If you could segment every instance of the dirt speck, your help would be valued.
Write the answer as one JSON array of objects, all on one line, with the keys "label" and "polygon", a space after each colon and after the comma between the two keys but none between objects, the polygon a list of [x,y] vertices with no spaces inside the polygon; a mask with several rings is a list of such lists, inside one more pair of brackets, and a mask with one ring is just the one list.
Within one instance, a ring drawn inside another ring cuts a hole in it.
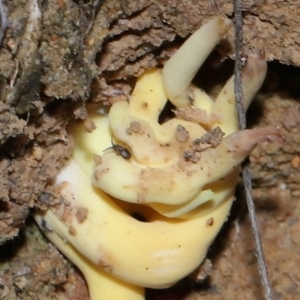
[{"label": "dirt speck", "polygon": [[210,227],[211,225],[212,227],[214,223],[214,219],[213,218],[209,218],[208,220],[207,218],[206,225]]},{"label": "dirt speck", "polygon": [[71,235],[76,236],[77,235],[77,231],[75,227],[72,225],[68,227],[68,230]]},{"label": "dirt speck", "polygon": [[208,277],[211,273],[213,268],[213,264],[212,264],[211,260],[207,259],[205,259],[203,263],[190,275],[191,279],[195,280],[197,282],[202,282],[206,279],[208,278]]},{"label": "dirt speck", "polygon": [[87,208],[82,207],[78,207],[76,210],[76,216],[78,223],[82,223],[87,219],[88,215],[89,212]]},{"label": "dirt speck", "polygon": [[130,123],[130,127],[126,129],[126,133],[129,134],[129,135],[134,133],[139,134],[143,134],[143,131],[140,123],[136,121],[134,121]]},{"label": "dirt speck", "polygon": [[84,127],[86,132],[89,133],[93,132],[96,128],[96,126],[94,122],[89,119],[86,119],[84,122]]},{"label": "dirt speck", "polygon": [[94,154],[93,155],[93,160],[96,166],[100,165],[101,163],[102,165],[102,157],[100,155]]},{"label": "dirt speck", "polygon": [[179,124],[176,129],[175,133],[175,137],[178,142],[182,143],[186,142],[189,138],[189,132],[184,128],[185,127]]},{"label": "dirt speck", "polygon": [[108,272],[112,272],[113,268],[113,266],[104,261],[105,260],[99,259],[98,263],[99,267],[103,268],[104,270]]},{"label": "dirt speck", "polygon": [[300,165],[300,159],[299,155],[295,155],[295,157],[294,155],[291,161],[291,165],[294,169],[298,169]]},{"label": "dirt speck", "polygon": [[185,161],[189,161],[193,163],[197,163],[200,159],[201,157],[201,153],[193,151],[187,150],[185,150],[183,156],[183,157]]},{"label": "dirt speck", "polygon": [[217,126],[217,127],[211,130],[206,133],[201,137],[194,140],[192,144],[193,144],[193,147],[194,151],[202,151],[208,146],[206,145],[211,146],[214,148],[218,146],[221,142],[225,134],[226,133],[222,132],[221,128]]}]

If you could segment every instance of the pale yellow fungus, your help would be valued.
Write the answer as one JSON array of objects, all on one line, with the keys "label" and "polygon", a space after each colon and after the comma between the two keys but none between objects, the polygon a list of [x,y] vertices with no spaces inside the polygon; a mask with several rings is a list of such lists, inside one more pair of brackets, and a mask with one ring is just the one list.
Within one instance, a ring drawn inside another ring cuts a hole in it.
[{"label": "pale yellow fungus", "polygon": [[164,76],[163,77],[164,90],[169,100],[177,107],[185,107],[191,104],[189,100],[188,93],[191,82],[202,64],[221,39],[228,31],[232,25],[230,20],[223,16],[219,16],[204,25],[193,34],[169,60],[165,65],[163,71]]},{"label": "pale yellow fungus", "polygon": [[[115,102],[108,112],[94,109],[88,118],[93,130],[87,130],[84,124],[75,124],[69,132],[74,138],[75,147],[72,158],[56,178],[55,183],[60,189],[62,204],[45,212],[36,212],[35,217],[41,228],[47,228],[46,235],[61,251],[81,269],[87,281],[91,300],[102,299],[143,300],[145,287],[164,288],[172,285],[195,270],[202,263],[208,249],[227,217],[233,200],[240,164],[258,142],[277,136],[276,128],[266,128],[238,131],[237,117],[234,100],[233,77],[229,80],[215,100],[190,83],[198,69],[214,47],[229,29],[231,22],[224,17],[218,17],[198,29],[166,64],[162,71],[158,69],[149,70],[139,77],[128,102]],[[266,63],[261,55],[249,55],[243,71],[244,105],[246,109],[263,82],[266,72]],[[158,119],[169,98],[176,108],[178,116],[160,124]],[[110,145],[113,137],[114,146]]]}]

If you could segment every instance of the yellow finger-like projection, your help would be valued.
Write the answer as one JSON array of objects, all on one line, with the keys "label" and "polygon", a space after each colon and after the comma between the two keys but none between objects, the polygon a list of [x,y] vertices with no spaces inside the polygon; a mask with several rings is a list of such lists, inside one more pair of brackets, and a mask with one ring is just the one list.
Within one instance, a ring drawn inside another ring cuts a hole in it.
[{"label": "yellow finger-like projection", "polygon": [[[228,216],[241,163],[257,143],[278,134],[274,128],[266,128],[238,131],[237,117],[234,98],[233,77],[229,80],[215,100],[190,83],[205,59],[231,26],[231,22],[223,16],[214,19],[195,32],[167,63],[163,69],[148,70],[139,78],[128,102],[115,102],[108,112],[94,109],[90,116],[97,128],[91,133],[85,132],[83,125],[74,124],[69,133],[74,137],[75,148],[72,158],[56,178],[55,183],[61,194],[61,204],[45,212],[37,211],[35,217],[41,228],[47,228],[46,235],[55,245],[81,269],[88,283],[91,299],[107,300],[111,299],[134,300],[144,299],[144,287],[163,288],[172,285],[195,269],[203,260],[210,245]],[[266,63],[260,55],[249,55],[243,71],[244,105],[246,109],[263,82],[266,72]],[[175,106],[175,117],[161,124],[158,120],[168,100]],[[111,136],[115,144],[111,148]]]}]

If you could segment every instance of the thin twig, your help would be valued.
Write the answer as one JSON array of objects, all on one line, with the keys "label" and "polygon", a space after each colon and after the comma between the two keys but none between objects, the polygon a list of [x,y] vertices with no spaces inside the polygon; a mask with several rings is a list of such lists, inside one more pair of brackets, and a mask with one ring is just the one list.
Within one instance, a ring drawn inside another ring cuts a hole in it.
[{"label": "thin twig", "polygon": [[[261,241],[256,216],[255,208],[252,193],[252,186],[251,177],[248,165],[244,165],[242,172],[247,203],[249,213],[249,217],[254,238],[256,247],[256,254],[258,262],[258,266],[262,284],[264,289],[265,299],[268,300],[273,300],[272,289],[269,280]],[[241,49],[243,42],[243,32],[242,30],[243,18],[240,0],[234,0],[235,29],[235,56],[235,92],[236,104],[240,129],[242,130],[246,129],[246,120],[245,113],[242,101],[243,99],[242,78],[242,64]]]}]

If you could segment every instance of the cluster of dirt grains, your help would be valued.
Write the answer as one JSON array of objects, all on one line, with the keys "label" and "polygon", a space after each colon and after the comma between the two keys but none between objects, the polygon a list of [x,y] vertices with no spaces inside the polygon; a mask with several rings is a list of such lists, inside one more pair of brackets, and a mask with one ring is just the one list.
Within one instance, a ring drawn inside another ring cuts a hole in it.
[{"label": "cluster of dirt grains", "polygon": [[82,300],[88,300],[88,292],[86,284],[79,272],[68,262],[63,257],[56,249],[56,248],[45,240],[37,229],[33,222],[27,222],[26,230],[22,231],[18,239],[11,241],[1,248],[0,252],[1,256],[0,299],[36,299],[41,300],[52,299],[69,300],[67,299]]}]

